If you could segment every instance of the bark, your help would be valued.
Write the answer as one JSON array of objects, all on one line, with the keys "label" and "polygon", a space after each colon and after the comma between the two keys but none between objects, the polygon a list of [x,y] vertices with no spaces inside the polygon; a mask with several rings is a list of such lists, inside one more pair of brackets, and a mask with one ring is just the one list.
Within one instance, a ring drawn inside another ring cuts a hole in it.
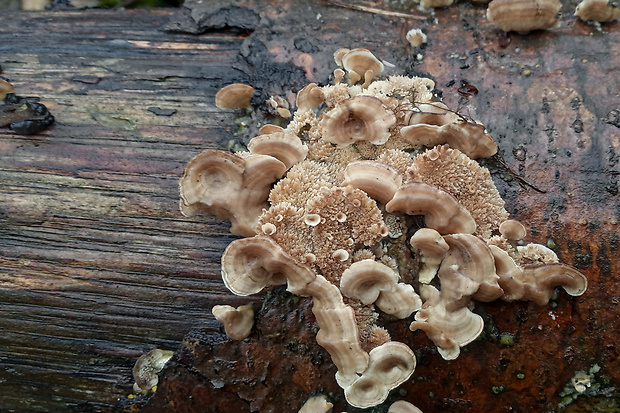
[{"label": "bark", "polygon": [[[326,83],[334,66],[331,53],[339,47],[366,47],[394,65],[393,74],[431,74],[446,104],[482,121],[498,143],[502,155],[482,162],[490,168],[510,213],[531,229],[527,241],[546,243],[552,239],[562,262],[577,266],[589,277],[590,288],[580,299],[561,295],[554,308],[524,303],[496,303],[480,306],[492,327],[486,340],[472,343],[454,363],[441,360],[423,334],[410,335],[400,323],[392,326],[394,338],[407,334],[420,359],[413,382],[389,399],[406,398],[426,411],[544,411],[557,408],[562,388],[576,372],[598,363],[605,375],[618,385],[617,310],[620,295],[618,239],[619,109],[619,55],[611,51],[620,41],[620,23],[588,26],[572,17],[573,2],[565,7],[560,29],[506,37],[486,20],[484,6],[462,4],[435,11],[435,21],[428,13],[390,8],[382,3],[355,2],[356,9],[318,1],[274,2],[213,2],[214,11],[234,6],[245,8],[246,26],[231,12],[222,21],[205,10],[110,11],[100,10],[29,13],[8,12],[0,20],[0,65],[20,96],[38,96],[56,118],[56,125],[35,136],[21,136],[0,127],[0,383],[0,406],[18,411],[108,411],[120,408],[116,400],[131,393],[131,369],[138,356],[152,348],[179,349],[147,411],[237,411],[250,410],[297,411],[304,396],[315,390],[331,390],[339,412],[344,406],[327,354],[318,346],[294,352],[290,337],[312,346],[312,319],[305,303],[293,310],[285,299],[267,302],[262,324],[247,343],[226,342],[210,312],[212,305],[246,303],[226,290],[219,276],[219,255],[234,237],[227,232],[228,223],[212,217],[184,219],[178,211],[178,180],[187,161],[200,150],[244,144],[255,134],[255,127],[240,128],[234,121],[249,120],[252,125],[268,116],[260,102],[270,95],[288,96],[310,81]],[[258,116],[215,109],[214,94],[222,85],[241,81],[257,87]],[[424,29],[430,42],[414,52],[404,35],[412,26]],[[256,367],[224,374],[222,368],[247,362],[240,354],[253,354]],[[500,348],[495,337],[505,331],[517,338],[512,348]],[[479,93],[464,100],[456,90],[463,84],[475,85]],[[288,336],[273,338],[293,315],[304,320],[285,328]],[[177,110],[168,117],[156,108]],[[211,355],[221,358],[217,365],[209,365]],[[294,371],[281,360],[290,356]],[[289,309],[284,321],[277,315]]]}]

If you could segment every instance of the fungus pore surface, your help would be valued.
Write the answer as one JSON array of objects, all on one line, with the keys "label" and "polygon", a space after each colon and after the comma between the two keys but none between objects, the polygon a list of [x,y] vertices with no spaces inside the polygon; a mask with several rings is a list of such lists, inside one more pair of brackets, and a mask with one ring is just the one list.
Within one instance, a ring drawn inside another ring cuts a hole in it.
[{"label": "fungus pore surface", "polygon": [[[227,287],[237,295],[251,295],[284,283],[292,294],[311,297],[318,328],[317,341],[329,354],[338,371],[334,376],[349,404],[363,409],[383,403],[389,392],[411,377],[417,362],[408,343],[394,342],[380,320],[399,320],[426,334],[446,360],[458,358],[460,348],[475,340],[483,331],[483,319],[472,311],[476,301],[529,300],[541,305],[547,303],[555,287],[562,286],[570,296],[584,293],[588,280],[574,268],[559,263],[554,253],[541,245],[523,243],[526,227],[511,219],[487,169],[471,158],[494,154],[497,147],[482,125],[452,112],[433,95],[434,82],[426,78],[397,76],[379,77],[383,67],[367,49],[339,49],[333,57],[347,72],[350,82],[341,84],[342,72],[332,85],[311,84],[298,92],[297,107],[287,127],[264,126],[243,154],[208,150],[190,160],[181,181],[181,210],[186,216],[206,212],[233,221],[231,231],[245,237],[231,242],[222,259],[222,276]],[[433,140],[412,138],[413,129],[443,130]],[[237,316],[236,310],[226,307],[228,317]],[[220,306],[213,311],[224,319]],[[233,338],[246,338],[246,331]]]}]

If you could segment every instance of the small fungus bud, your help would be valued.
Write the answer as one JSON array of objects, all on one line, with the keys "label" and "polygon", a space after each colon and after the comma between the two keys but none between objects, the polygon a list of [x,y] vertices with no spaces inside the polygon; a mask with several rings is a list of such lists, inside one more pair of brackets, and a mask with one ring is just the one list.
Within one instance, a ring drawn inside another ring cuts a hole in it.
[{"label": "small fungus bud", "polygon": [[270,223],[266,223],[261,226],[261,231],[267,235],[273,235],[276,231],[276,227],[274,224]]},{"label": "small fungus bud", "polygon": [[316,214],[307,214],[304,218],[305,225],[306,224],[310,226],[317,226],[320,222],[321,224],[321,219],[320,215]]},{"label": "small fungus bud", "polygon": [[311,253],[306,253],[303,258],[304,258],[304,262],[310,264],[308,263],[312,263],[316,261],[316,255]]},{"label": "small fungus bud", "polygon": [[417,47],[421,45],[422,44],[427,42],[427,38],[426,34],[423,33],[421,29],[412,29],[406,34],[406,38],[412,47]]},{"label": "small fungus bud", "polygon": [[348,258],[349,260],[349,254],[346,250],[342,249],[335,250],[332,256],[337,260],[342,262],[347,260]]},{"label": "small fungus bud", "polygon": [[500,232],[506,239],[515,241],[520,240],[524,238],[526,234],[526,230],[524,226],[519,222],[515,220],[506,220],[500,224],[499,229]]},{"label": "small fungus bud", "polygon": [[340,69],[335,69],[334,72],[334,83],[337,84],[341,82],[343,78],[345,73],[344,70]]},{"label": "small fungus bud", "polygon": [[342,223],[346,221],[347,217],[345,213],[341,212],[339,212],[335,217],[337,221]]}]

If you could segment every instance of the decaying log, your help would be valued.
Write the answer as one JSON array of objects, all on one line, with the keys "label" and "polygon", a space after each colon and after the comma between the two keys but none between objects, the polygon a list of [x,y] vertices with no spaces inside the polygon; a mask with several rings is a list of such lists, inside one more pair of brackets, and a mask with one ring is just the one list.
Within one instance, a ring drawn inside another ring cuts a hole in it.
[{"label": "decaying log", "polygon": [[[560,28],[545,32],[505,35],[486,21],[483,6],[461,4],[428,14],[358,2],[365,8],[342,7],[339,2],[297,1],[234,2],[244,13],[211,14],[195,7],[193,17],[208,16],[199,22],[180,11],[80,11],[45,13],[5,13],[0,20],[0,65],[20,96],[39,96],[57,119],[56,126],[28,138],[0,128],[0,407],[10,411],[107,411],[119,409],[117,401],[132,392],[131,368],[138,356],[155,347],[176,350],[184,336],[192,329],[161,378],[160,387],[143,411],[245,411],[286,406],[297,412],[304,396],[315,390],[333,391],[338,411],[345,407],[327,354],[319,347],[299,348],[299,342],[312,344],[312,321],[307,302],[280,296],[267,301],[257,332],[244,342],[228,343],[210,312],[212,305],[246,303],[227,292],[219,276],[219,257],[233,237],[227,232],[228,224],[212,217],[185,219],[178,211],[178,180],[187,161],[200,150],[245,144],[254,131],[234,123],[247,120],[244,113],[218,110],[213,99],[218,87],[237,81],[255,86],[258,98],[294,93],[310,81],[326,83],[334,66],[331,53],[339,47],[366,47],[394,65],[393,74],[431,74],[446,104],[484,123],[497,141],[502,155],[482,162],[489,167],[511,213],[532,230],[527,240],[554,246],[562,261],[576,266],[588,276],[590,287],[581,298],[559,297],[553,306],[543,308],[527,303],[496,303],[480,306],[491,328],[483,340],[471,344],[455,362],[442,361],[423,334],[413,335],[394,324],[394,336],[408,334],[420,360],[414,379],[389,399],[407,398],[425,411],[545,411],[557,408],[561,390],[576,372],[597,364],[616,387],[620,382],[616,322],[620,298],[618,236],[619,115],[619,58],[611,46],[620,42],[620,23],[589,27],[573,18],[567,8]],[[404,37],[411,27],[421,27],[429,37],[426,47],[414,51]],[[498,333],[511,333],[515,346],[501,349],[496,342]],[[475,85],[479,93],[464,100],[456,90],[463,84]],[[247,363],[239,354],[253,354],[254,366],[232,368]],[[233,3],[211,2],[216,11]],[[296,335],[297,344],[280,330]]]}]

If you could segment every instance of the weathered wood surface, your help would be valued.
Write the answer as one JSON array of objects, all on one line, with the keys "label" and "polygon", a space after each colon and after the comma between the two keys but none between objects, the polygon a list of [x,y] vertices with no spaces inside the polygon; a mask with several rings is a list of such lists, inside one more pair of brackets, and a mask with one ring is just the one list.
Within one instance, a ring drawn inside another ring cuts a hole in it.
[{"label": "weathered wood surface", "polygon": [[[466,4],[436,12],[437,21],[402,18],[336,7],[326,2],[274,2],[252,4],[262,21],[253,33],[215,29],[199,36],[161,31],[174,11],[97,11],[42,13],[8,13],[0,17],[0,63],[20,96],[40,96],[56,117],[58,124],[40,135],[25,137],[0,128],[0,407],[20,411],[113,411],[117,399],[131,392],[131,367],[141,353],[153,347],[175,349],[190,328],[215,338],[218,327],[208,311],[215,304],[243,302],[226,291],[219,277],[219,256],[231,239],[225,222],[211,218],[184,220],[178,211],[177,181],[187,160],[201,149],[227,147],[234,117],[213,107],[213,95],[221,85],[239,81],[254,84],[268,93],[295,92],[305,80],[325,82],[333,68],[331,54],[337,47],[368,47],[408,74],[431,73],[449,106],[458,106],[460,81],[465,80],[481,91],[462,108],[484,122],[495,137],[510,169],[546,193],[520,187],[513,176],[496,164],[489,164],[511,212],[534,230],[527,240],[543,242],[553,238],[563,261],[578,266],[590,277],[590,290],[580,299],[562,298],[555,310],[524,304],[488,306],[500,329],[516,335],[519,346],[512,351],[476,342],[462,362],[444,363],[436,354],[415,373],[426,378],[408,398],[441,412],[450,400],[464,411],[481,411],[480,402],[507,407],[516,396],[532,411],[552,407],[572,373],[599,362],[609,376],[618,381],[617,324],[620,268],[618,262],[618,162],[619,56],[611,50],[620,40],[620,23],[605,25],[601,31],[566,16],[560,29],[523,36],[511,35],[511,45],[501,49],[502,35],[483,19],[484,9]],[[491,394],[488,387],[504,383],[519,369],[520,355],[545,342],[544,354],[535,356],[538,371],[500,395]],[[413,25],[424,28],[430,40],[419,63],[403,36]],[[560,373],[541,384],[537,383],[552,364],[564,363]],[[482,350],[495,370],[472,369]],[[161,407],[176,393],[178,408],[186,394],[177,390],[161,394]],[[147,108],[177,109],[173,117],[157,116]],[[227,399],[237,397],[234,388],[223,388]],[[418,333],[414,342],[428,346],[426,339]],[[512,367],[500,369],[505,358],[512,359]],[[435,400],[425,397],[430,390],[437,394]],[[576,356],[565,359],[569,347]],[[471,373],[487,378],[472,380]],[[539,325],[548,333],[535,332]],[[309,17],[300,23],[300,13]]]},{"label": "weathered wood surface", "polygon": [[[173,11],[86,11],[53,13],[9,13],[0,18],[0,58],[4,76],[12,81],[19,96],[39,96],[57,118],[57,125],[36,136],[19,136],[2,127],[0,133],[0,411],[108,410],[131,391],[131,370],[136,357],[152,347],[175,349],[192,325],[214,326],[208,308],[231,299],[219,279],[219,255],[231,239],[226,223],[216,220],[186,220],[178,212],[178,179],[188,158],[203,148],[226,146],[229,115],[215,109],[212,98],[220,84],[235,80],[230,68],[243,39],[236,34],[190,35],[167,35],[161,31]],[[173,117],[157,116],[147,110],[150,106],[177,110]]]}]

